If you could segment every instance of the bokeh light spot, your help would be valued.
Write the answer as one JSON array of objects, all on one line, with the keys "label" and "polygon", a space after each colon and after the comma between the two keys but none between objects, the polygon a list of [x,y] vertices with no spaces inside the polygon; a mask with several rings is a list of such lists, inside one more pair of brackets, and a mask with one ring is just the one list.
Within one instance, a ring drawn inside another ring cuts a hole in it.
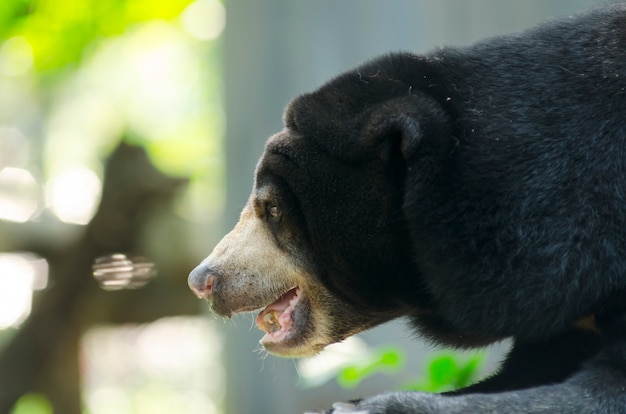
[{"label": "bokeh light spot", "polygon": [[212,40],[220,36],[226,24],[226,15],[224,7],[221,3],[216,0],[198,0],[188,5],[181,15],[181,20],[184,30],[192,36],[201,40]]},{"label": "bokeh light spot", "polygon": [[31,46],[25,38],[21,36],[17,36],[6,40],[0,48],[0,74],[7,76],[19,76],[25,74],[33,65],[33,52]]},{"label": "bokeh light spot", "polygon": [[54,177],[48,182],[46,190],[47,200],[48,205],[58,218],[64,222],[83,225],[88,223],[95,213],[100,200],[101,190],[101,180],[92,170],[81,168],[66,171]]},{"label": "bokeh light spot", "polygon": [[85,366],[83,385],[87,393],[86,406],[91,414],[126,414],[139,413],[162,414],[219,414],[224,394],[224,368],[221,364],[223,344],[215,322],[203,317],[169,317],[144,325],[99,326],[91,329],[82,337],[81,345]]},{"label": "bokeh light spot", "polygon": [[0,255],[0,329],[4,329],[10,327],[19,325],[27,318],[31,311],[32,299],[32,291],[35,289],[42,289],[46,287],[48,276],[48,266],[45,260],[32,254],[26,253],[6,253]]},{"label": "bokeh light spot", "polygon": [[126,289],[135,289],[143,287],[157,275],[157,270],[155,264],[141,257],[130,258],[123,254],[115,253],[97,258],[93,265],[93,275],[101,288],[110,291]]},{"label": "bokeh light spot", "polygon": [[38,183],[29,171],[21,168],[7,167],[0,170],[0,219],[22,223],[27,221],[33,217],[37,211],[39,206],[39,197],[40,189]]}]

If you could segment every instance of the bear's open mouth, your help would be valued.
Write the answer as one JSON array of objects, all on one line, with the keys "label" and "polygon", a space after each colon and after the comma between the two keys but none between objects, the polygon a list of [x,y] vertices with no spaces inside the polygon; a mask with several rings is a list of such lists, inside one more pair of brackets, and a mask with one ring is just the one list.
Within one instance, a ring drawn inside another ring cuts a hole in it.
[{"label": "bear's open mouth", "polygon": [[258,328],[267,334],[262,338],[261,343],[280,342],[284,340],[291,331],[294,324],[292,315],[302,296],[302,289],[296,286],[282,295],[274,302],[264,308],[259,314],[256,319],[256,324]]}]

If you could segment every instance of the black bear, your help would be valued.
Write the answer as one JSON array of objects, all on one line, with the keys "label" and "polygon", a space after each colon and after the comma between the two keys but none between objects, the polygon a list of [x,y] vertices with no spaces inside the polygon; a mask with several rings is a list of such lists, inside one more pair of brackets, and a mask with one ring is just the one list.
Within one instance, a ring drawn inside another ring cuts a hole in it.
[{"label": "black bear", "polygon": [[626,413],[626,4],[620,3],[514,35],[492,39],[463,49],[442,48],[424,56],[399,53],[383,56],[336,77],[316,91],[297,97],[285,111],[284,130],[270,138],[257,168],[253,191],[237,225],[190,275],[188,284],[222,316],[258,310],[257,325],[266,333],[260,343],[272,354],[295,357],[315,354],[329,344],[394,318],[406,316],[418,331],[433,341],[458,347],[478,347],[510,336],[515,343],[497,375],[466,389],[444,395],[413,392],[389,393],[335,406],[334,412],[387,413]]}]

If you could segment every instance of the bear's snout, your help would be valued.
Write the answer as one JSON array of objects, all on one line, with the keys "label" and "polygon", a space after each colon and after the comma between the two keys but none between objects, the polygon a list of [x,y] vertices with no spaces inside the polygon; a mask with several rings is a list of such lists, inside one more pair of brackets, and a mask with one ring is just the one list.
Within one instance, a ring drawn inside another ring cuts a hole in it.
[{"label": "bear's snout", "polygon": [[192,270],[188,278],[188,285],[193,292],[198,298],[203,299],[210,300],[215,283],[215,276],[210,269],[205,263],[202,263]]}]

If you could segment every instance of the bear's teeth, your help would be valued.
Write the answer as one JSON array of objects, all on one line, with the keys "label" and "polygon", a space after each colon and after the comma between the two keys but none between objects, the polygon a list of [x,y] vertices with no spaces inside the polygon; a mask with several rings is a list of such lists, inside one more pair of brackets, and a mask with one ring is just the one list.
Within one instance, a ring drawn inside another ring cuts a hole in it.
[{"label": "bear's teeth", "polygon": [[273,333],[279,331],[282,327],[279,322],[277,314],[277,311],[269,311],[263,316],[264,328],[267,333]]}]

